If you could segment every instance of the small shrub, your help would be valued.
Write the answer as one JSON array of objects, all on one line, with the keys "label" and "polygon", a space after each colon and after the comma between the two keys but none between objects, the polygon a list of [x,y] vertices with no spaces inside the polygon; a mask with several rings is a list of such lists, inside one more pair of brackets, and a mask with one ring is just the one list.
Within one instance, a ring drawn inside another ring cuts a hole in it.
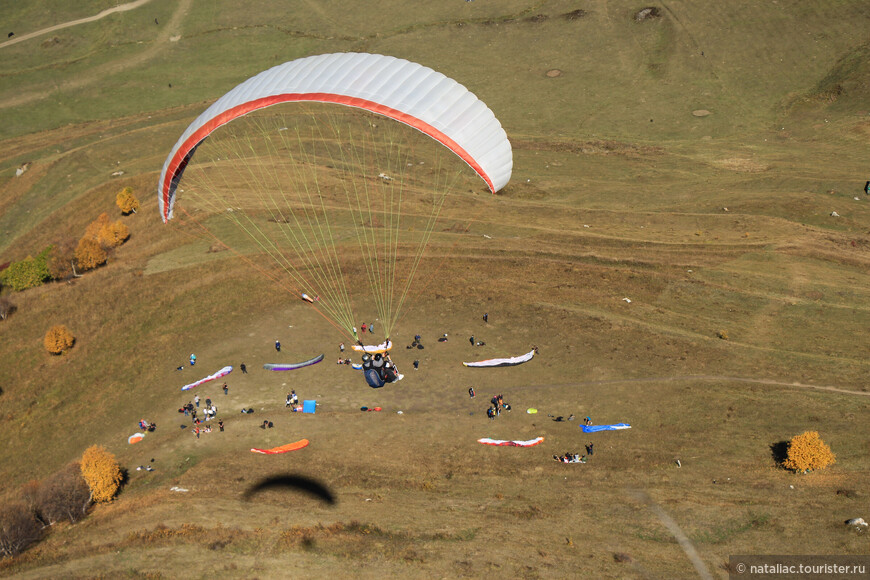
[{"label": "small shrub", "polygon": [[16,291],[22,291],[42,284],[51,277],[48,267],[48,256],[51,250],[51,246],[44,250],[36,257],[29,256],[23,260],[11,263],[9,267],[0,272],[0,284],[7,286]]},{"label": "small shrub", "polygon": [[90,490],[90,500],[96,503],[109,502],[114,498],[120,486],[122,479],[121,469],[113,454],[108,451],[103,447],[98,445],[93,445],[84,452],[81,461],[81,473]]},{"label": "small shrub", "polygon": [[719,330],[718,332],[717,330],[717,337],[723,340],[728,340],[729,338],[727,331],[723,330]]},{"label": "small shrub", "polygon": [[807,431],[790,439],[786,460],[782,463],[785,468],[799,472],[804,472],[824,468],[835,463],[835,456],[828,445],[823,442],[817,431]]},{"label": "small shrub", "polygon": [[49,353],[58,355],[71,348],[75,342],[75,336],[63,325],[57,325],[48,330],[44,338],[44,346]]},{"label": "small shrub", "polygon": [[84,271],[93,269],[105,263],[108,257],[106,251],[98,241],[89,237],[83,237],[79,242],[74,254],[76,263],[80,270]]},{"label": "small shrub", "polygon": [[131,213],[136,213],[140,206],[139,200],[133,195],[133,191],[130,187],[126,187],[116,195],[116,203],[123,214],[127,215]]},{"label": "small shrub", "polygon": [[31,511],[24,503],[19,502],[4,505],[0,505],[0,556],[16,556],[26,549],[30,544],[38,540],[41,535],[41,527]]}]

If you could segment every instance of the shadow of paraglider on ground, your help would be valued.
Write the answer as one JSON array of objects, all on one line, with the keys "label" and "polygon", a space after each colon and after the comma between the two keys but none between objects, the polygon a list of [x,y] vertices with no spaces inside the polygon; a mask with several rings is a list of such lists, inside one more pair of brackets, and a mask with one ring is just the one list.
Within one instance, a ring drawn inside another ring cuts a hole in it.
[{"label": "shadow of paraglider on ground", "polygon": [[270,491],[303,492],[330,505],[334,505],[338,502],[331,490],[319,481],[304,476],[289,474],[281,474],[264,477],[249,487],[242,495],[243,501],[251,501],[261,492]]}]

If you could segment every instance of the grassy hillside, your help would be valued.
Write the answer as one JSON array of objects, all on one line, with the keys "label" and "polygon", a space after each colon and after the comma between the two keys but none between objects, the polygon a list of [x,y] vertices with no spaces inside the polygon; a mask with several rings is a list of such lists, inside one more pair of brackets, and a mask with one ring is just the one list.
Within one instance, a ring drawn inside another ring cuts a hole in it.
[{"label": "grassy hillside", "polygon": [[[131,237],[102,268],[75,280],[4,295],[18,308],[0,327],[0,500],[17,497],[25,481],[49,476],[96,442],[114,451],[131,476],[120,497],[74,526],[62,525],[19,559],[0,561],[0,575],[20,577],[174,577],[197,560],[194,576],[253,577],[393,576],[412,577],[689,577],[696,571],[652,504],[675,520],[714,577],[727,577],[727,556],[742,553],[866,553],[866,539],[845,530],[844,519],[866,516],[867,428],[870,308],[870,198],[865,196],[870,108],[866,3],[668,2],[637,21],[641,6],[627,2],[530,1],[426,3],[380,2],[376,8],[331,1],[293,4],[151,0],[139,8],[0,47],[0,263],[25,258],[62,239],[75,238],[103,211],[129,225]],[[178,224],[162,225],[156,207],[155,184],[165,156],[185,127],[214,99],[260,70],[303,56],[341,50],[391,54],[427,65],[465,84],[497,114],[514,146],[514,178],[504,190],[435,234],[397,333],[395,359],[409,377],[397,385],[374,392],[352,370],[333,364],[341,335],[306,305]],[[228,396],[214,383],[198,392],[215,399],[228,430],[195,440],[176,409],[192,397],[178,387],[230,363],[251,369],[230,375]],[[806,430],[818,430],[838,457],[825,473],[796,476],[775,468],[770,446]],[[3,18],[16,36],[98,13],[113,2],[41,2],[12,6]],[[261,478],[283,472],[308,477],[328,487],[338,500],[331,507],[301,492],[268,491],[247,502],[243,492]],[[486,372],[463,368],[461,361],[520,354],[535,344],[541,354],[525,366]],[[59,322],[74,331],[77,346],[60,358],[45,353],[41,336]],[[628,421],[631,431],[584,436],[576,424],[553,420],[573,413],[600,423]],[[315,417],[289,415],[281,404],[290,389],[321,404]],[[326,362],[291,374],[267,373],[261,364],[305,359],[322,352]],[[287,456],[257,457],[247,450],[304,438],[312,445]],[[128,185],[144,203],[139,213],[121,218],[113,198]],[[476,438],[531,439],[546,437],[533,449],[485,448]],[[557,465],[551,455],[581,450],[592,440],[597,451],[586,465]],[[142,416],[159,424],[158,430],[135,448],[125,442]],[[514,411],[488,422],[484,409],[494,393],[503,393]],[[416,332],[424,335],[424,351],[403,349]],[[175,371],[193,351],[198,371]],[[471,333],[487,343],[476,349],[467,344]],[[285,346],[278,362],[272,344],[277,337]],[[271,432],[256,428],[265,418],[276,423]],[[135,471],[154,458],[155,472]]]}]

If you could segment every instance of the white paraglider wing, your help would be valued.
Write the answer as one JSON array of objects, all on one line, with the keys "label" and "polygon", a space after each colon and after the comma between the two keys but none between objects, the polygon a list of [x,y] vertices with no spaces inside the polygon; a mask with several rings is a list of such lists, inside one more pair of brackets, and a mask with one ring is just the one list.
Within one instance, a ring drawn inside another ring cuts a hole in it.
[{"label": "white paraglider wing", "polygon": [[512,169],[512,150],[504,130],[490,109],[463,85],[427,67],[394,57],[362,53],[338,53],[307,57],[282,64],[250,78],[221,97],[188,127],[172,149],[163,166],[158,187],[160,212],[164,223],[172,218],[176,188],[187,165],[199,144],[215,129],[249,112],[282,103],[298,101],[333,103],[364,109],[391,118],[415,128],[446,146],[464,161],[485,181],[492,192],[498,191],[509,182]]}]

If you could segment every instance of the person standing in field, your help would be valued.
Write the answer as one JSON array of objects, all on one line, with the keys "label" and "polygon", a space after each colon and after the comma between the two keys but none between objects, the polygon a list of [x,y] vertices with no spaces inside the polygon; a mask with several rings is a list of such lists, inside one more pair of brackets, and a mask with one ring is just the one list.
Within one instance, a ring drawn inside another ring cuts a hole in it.
[{"label": "person standing in field", "polygon": [[281,344],[280,344],[279,340],[276,339],[275,342],[275,348],[277,352],[280,352],[281,348]]}]

